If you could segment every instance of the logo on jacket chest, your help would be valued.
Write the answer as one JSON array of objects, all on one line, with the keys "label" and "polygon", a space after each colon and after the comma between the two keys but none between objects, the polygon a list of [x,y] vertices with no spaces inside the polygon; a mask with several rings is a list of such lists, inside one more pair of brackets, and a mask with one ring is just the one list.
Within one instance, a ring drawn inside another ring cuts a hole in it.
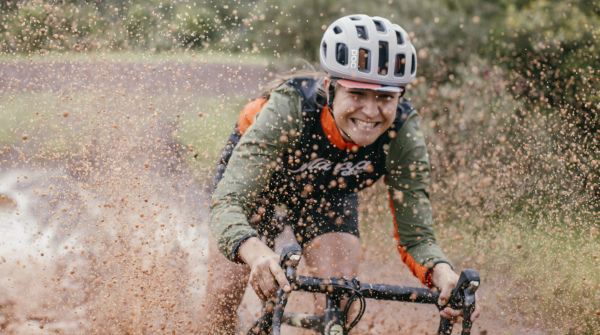
[{"label": "logo on jacket chest", "polygon": [[299,173],[303,172],[307,170],[317,170],[328,171],[332,169],[339,174],[343,176],[347,176],[360,174],[365,171],[372,172],[373,167],[371,161],[365,160],[357,162],[347,161],[336,163],[324,158],[317,158],[307,163],[303,163],[301,167],[295,170],[288,170],[289,172],[294,173]]}]

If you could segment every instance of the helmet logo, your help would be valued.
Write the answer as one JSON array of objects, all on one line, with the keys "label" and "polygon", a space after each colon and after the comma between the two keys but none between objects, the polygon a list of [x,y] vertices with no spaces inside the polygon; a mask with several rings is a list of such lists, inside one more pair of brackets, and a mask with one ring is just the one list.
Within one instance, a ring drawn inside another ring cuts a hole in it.
[{"label": "helmet logo", "polygon": [[350,64],[350,68],[355,68],[357,67],[358,57],[358,50],[351,50]]}]

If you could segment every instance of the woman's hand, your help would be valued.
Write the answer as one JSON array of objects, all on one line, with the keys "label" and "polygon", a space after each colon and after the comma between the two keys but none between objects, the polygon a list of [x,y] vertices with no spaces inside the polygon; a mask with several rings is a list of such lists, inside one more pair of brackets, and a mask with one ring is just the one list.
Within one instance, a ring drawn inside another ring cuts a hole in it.
[{"label": "woman's hand", "polygon": [[252,237],[242,243],[238,249],[238,253],[242,261],[243,261],[251,267],[250,280],[251,286],[262,301],[271,300],[275,298],[278,287],[281,286],[285,292],[289,292],[291,288],[289,283],[285,276],[285,273],[279,263],[280,257],[264,244],[257,237]]},{"label": "woman's hand", "polygon": [[[438,302],[440,306],[446,305],[449,301],[452,292],[458,283],[459,275],[455,273],[449,265],[444,263],[439,263],[434,267],[432,279],[434,285],[441,289],[440,297]],[[452,324],[462,321],[463,310],[454,310],[449,307],[447,307],[440,312],[440,316],[450,320]],[[471,316],[471,321],[474,322],[479,316],[481,312],[481,304],[477,292],[475,294],[477,303],[475,305],[475,309]]]}]

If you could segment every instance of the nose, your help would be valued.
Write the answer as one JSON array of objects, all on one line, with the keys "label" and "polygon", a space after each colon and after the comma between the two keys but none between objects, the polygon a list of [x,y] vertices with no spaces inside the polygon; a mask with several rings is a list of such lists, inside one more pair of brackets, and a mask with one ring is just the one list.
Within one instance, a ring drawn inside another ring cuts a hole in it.
[{"label": "nose", "polygon": [[374,118],[379,114],[379,110],[377,102],[375,98],[369,97],[371,98],[366,99],[365,103],[363,107],[363,112],[366,116],[370,118]]}]

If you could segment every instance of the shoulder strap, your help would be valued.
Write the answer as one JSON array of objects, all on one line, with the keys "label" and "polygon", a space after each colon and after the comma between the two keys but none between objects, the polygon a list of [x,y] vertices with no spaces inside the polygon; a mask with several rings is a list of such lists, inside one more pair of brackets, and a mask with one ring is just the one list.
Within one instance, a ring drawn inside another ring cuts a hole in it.
[{"label": "shoulder strap", "polygon": [[400,102],[397,107],[396,120],[393,122],[397,125],[398,129],[401,129],[404,123],[408,117],[414,110],[414,108],[410,102],[406,100]]},{"label": "shoulder strap", "polygon": [[239,132],[240,136],[242,136],[250,126],[253,122],[256,115],[261,111],[263,106],[269,100],[262,98],[258,98],[254,100],[247,103],[239,115],[237,128]]},{"label": "shoulder strap", "polygon": [[297,77],[299,78],[294,78],[286,82],[285,85],[291,87],[299,93],[301,99],[303,112],[318,112],[326,103],[325,99],[317,94],[317,89],[322,83],[323,79],[316,80],[311,77]]}]

